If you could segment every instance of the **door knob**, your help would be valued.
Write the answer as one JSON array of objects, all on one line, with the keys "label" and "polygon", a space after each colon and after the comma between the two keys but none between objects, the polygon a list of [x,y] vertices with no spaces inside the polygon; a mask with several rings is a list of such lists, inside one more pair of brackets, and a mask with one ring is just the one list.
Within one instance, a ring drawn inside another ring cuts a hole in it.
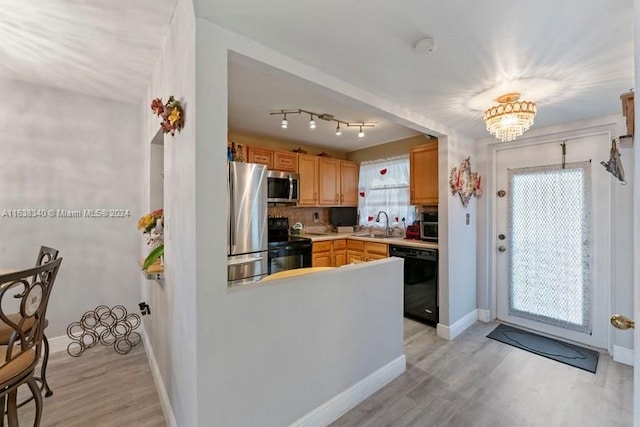
[{"label": "door knob", "polygon": [[610,319],[611,324],[616,328],[621,330],[625,330],[636,327],[635,326],[635,322],[629,318],[623,315],[618,314],[614,314]]},{"label": "door knob", "polygon": [[498,247],[498,251],[500,252],[504,252],[506,251],[506,247],[501,245],[501,246]]}]

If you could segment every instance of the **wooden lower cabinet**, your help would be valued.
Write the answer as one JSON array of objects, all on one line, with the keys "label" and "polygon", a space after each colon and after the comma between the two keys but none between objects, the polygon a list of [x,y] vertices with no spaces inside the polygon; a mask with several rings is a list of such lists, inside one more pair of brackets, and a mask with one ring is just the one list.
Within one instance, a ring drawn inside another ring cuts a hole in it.
[{"label": "wooden lower cabinet", "polygon": [[366,242],[365,247],[365,260],[369,261],[386,258],[388,257],[388,245],[384,243],[370,242]]},{"label": "wooden lower cabinet", "polygon": [[350,264],[356,262],[365,262],[364,245],[365,241],[347,240],[347,263]]},{"label": "wooden lower cabinet", "polygon": [[356,240],[338,239],[313,243],[312,254],[312,267],[339,267],[347,264],[370,261],[386,258],[388,257],[388,245],[384,243],[360,241]]},{"label": "wooden lower cabinet", "polygon": [[313,244],[312,251],[312,267],[339,267],[348,263],[347,260],[347,250],[346,239],[340,239],[338,240],[317,242]]},{"label": "wooden lower cabinet", "polygon": [[313,243],[312,248],[312,267],[332,267],[332,248],[333,246],[332,241],[325,241]]},{"label": "wooden lower cabinet", "polygon": [[347,252],[346,239],[342,239],[338,240],[333,240],[333,265],[331,266],[338,267],[348,264],[347,259]]}]

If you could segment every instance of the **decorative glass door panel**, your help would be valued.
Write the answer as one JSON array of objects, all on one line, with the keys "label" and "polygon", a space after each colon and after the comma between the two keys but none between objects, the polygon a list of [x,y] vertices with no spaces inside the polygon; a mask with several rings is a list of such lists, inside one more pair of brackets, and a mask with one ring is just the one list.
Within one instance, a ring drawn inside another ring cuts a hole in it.
[{"label": "decorative glass door panel", "polygon": [[499,146],[495,152],[495,191],[493,195],[495,220],[493,228],[496,316],[501,321],[552,336],[604,349],[609,349],[609,325],[612,271],[612,251],[611,226],[613,217],[610,173],[588,159],[607,158],[610,145],[610,136],[604,133],[567,140],[566,166],[562,168],[562,141],[557,141],[526,145]]},{"label": "decorative glass door panel", "polygon": [[508,216],[509,256],[508,284],[509,288],[509,314],[561,327],[591,333],[591,327],[590,210],[590,162],[566,165],[564,169],[559,165],[509,170],[509,211]]}]

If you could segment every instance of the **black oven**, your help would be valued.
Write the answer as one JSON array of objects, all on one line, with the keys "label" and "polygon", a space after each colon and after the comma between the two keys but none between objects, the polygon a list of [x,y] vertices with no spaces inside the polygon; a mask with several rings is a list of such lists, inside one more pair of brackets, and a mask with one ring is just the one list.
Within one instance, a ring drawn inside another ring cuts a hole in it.
[{"label": "black oven", "polygon": [[268,258],[268,274],[272,274],[281,271],[299,268],[311,267],[312,261],[312,244],[310,239],[300,238],[292,236],[287,242],[281,242],[269,243]]},{"label": "black oven", "polygon": [[312,261],[312,243],[310,239],[296,236],[289,236],[289,225],[288,218],[283,217],[277,218],[268,218],[268,274],[272,274],[281,271],[299,268],[311,267]]}]

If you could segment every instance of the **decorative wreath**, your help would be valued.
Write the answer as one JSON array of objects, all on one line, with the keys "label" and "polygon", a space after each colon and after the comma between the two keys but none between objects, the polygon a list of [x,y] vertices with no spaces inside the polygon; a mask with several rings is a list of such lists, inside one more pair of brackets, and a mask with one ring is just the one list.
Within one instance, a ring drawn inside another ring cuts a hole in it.
[{"label": "decorative wreath", "polygon": [[167,102],[163,105],[162,98],[155,98],[151,103],[151,108],[154,113],[155,114],[162,119],[161,126],[163,133],[169,133],[173,136],[175,136],[175,131],[180,132],[184,126],[184,111],[179,100],[175,100],[174,96],[170,96]]}]

